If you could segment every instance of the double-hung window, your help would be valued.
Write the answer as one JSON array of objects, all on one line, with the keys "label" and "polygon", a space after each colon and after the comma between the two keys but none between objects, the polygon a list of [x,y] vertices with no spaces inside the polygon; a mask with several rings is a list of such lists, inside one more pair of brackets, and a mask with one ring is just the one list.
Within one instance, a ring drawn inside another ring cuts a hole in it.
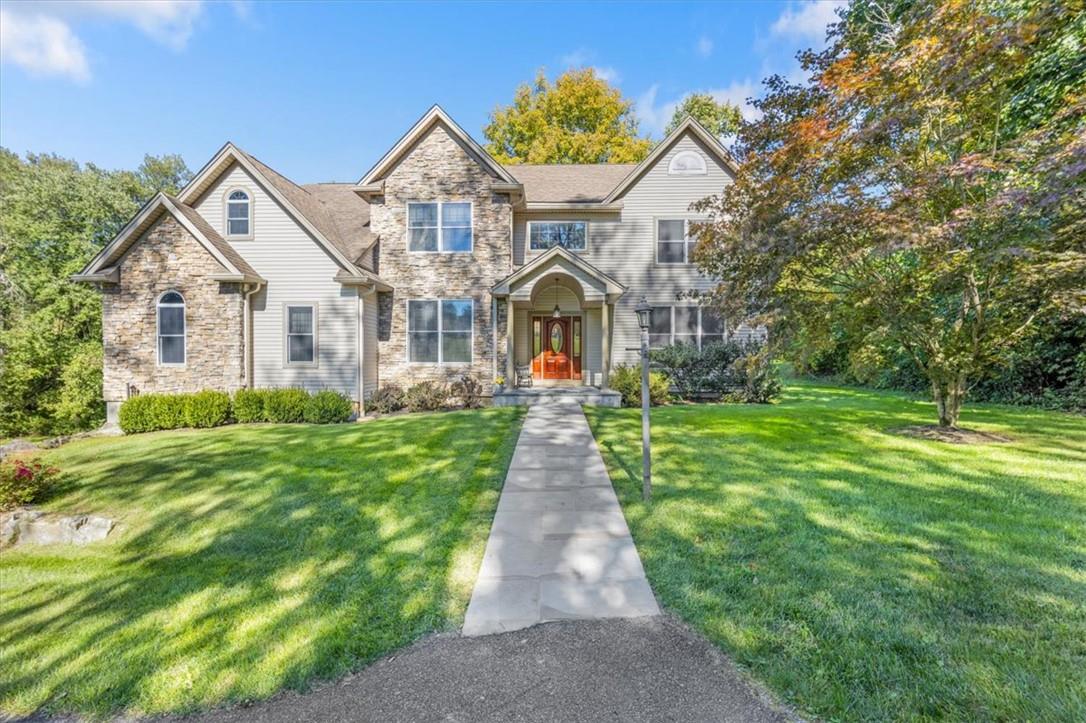
[{"label": "double-hung window", "polygon": [[695,306],[661,306],[652,308],[650,316],[649,343],[651,348],[659,348],[675,344],[687,344],[700,348],[724,341],[726,336],[724,320],[715,309]]},{"label": "double-hung window", "polygon": [[316,307],[309,305],[287,305],[286,310],[286,361],[288,365],[312,365],[316,363],[317,355],[317,328]]},{"label": "double-hung window", "polygon": [[587,247],[587,221],[529,221],[528,225],[529,245],[531,251],[544,251],[556,246],[573,251],[584,251]]},{"label": "double-hung window", "polygon": [[411,363],[460,364],[472,362],[473,303],[471,299],[451,300],[409,300],[407,310],[408,358]]},{"label": "double-hung window", "polygon": [[473,247],[472,218],[472,205],[468,202],[412,202],[407,204],[408,230],[408,250],[415,252],[471,252]]},{"label": "double-hung window", "polygon": [[175,291],[166,291],[158,300],[156,312],[157,321],[158,361],[159,365],[174,366],[184,365],[186,361],[186,335],[185,302],[181,294]]},{"label": "double-hung window", "polygon": [[226,215],[227,237],[246,238],[251,236],[252,226],[252,208],[251,199],[247,191],[238,189],[229,192],[226,204]]},{"label": "double-hung window", "polygon": [[658,219],[657,224],[657,264],[688,264],[693,263],[693,250],[697,240],[690,237],[690,226],[693,221],[682,219]]}]

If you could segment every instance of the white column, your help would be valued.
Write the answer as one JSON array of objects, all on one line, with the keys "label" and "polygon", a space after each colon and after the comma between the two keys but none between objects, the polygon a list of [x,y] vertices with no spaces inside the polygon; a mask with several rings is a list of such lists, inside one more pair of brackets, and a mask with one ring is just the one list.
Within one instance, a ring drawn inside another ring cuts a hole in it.
[{"label": "white column", "polygon": [[602,366],[602,388],[609,388],[609,376],[611,364],[610,313],[611,315],[611,304],[605,301],[601,311],[601,322]]},{"label": "white column", "polygon": [[511,299],[507,299],[507,339],[506,384],[510,389],[516,386],[514,351],[514,324],[515,310]]}]

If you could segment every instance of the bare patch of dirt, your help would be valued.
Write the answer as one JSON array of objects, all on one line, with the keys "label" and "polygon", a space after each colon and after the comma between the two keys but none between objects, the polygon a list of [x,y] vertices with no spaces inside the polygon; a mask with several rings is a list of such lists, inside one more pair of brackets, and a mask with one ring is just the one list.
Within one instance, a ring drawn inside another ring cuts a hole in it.
[{"label": "bare patch of dirt", "polygon": [[1006,443],[1012,441],[1009,437],[982,431],[960,428],[943,427],[936,425],[915,425],[889,430],[893,433],[912,437],[964,445],[975,444]]}]

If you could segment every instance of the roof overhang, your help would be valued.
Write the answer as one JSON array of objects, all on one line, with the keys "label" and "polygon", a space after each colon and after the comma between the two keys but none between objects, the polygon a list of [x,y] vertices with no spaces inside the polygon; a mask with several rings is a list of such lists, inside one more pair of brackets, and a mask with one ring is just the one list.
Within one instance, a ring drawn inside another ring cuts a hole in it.
[{"label": "roof overhang", "polygon": [[343,285],[348,286],[368,287],[374,290],[384,292],[390,292],[394,290],[392,286],[373,273],[363,269],[359,269],[360,275],[350,275],[341,271],[332,280]]},{"label": "roof overhang", "polygon": [[678,140],[688,133],[693,135],[700,140],[713,155],[719,159],[733,176],[738,175],[738,167],[731,155],[718,139],[689,114],[671,134],[657,145],[648,156],[635,167],[608,195],[603,201],[604,204],[615,202],[629,190],[641,177],[673,147]]},{"label": "roof overhang", "polygon": [[524,265],[519,269],[501,280],[491,288],[492,295],[499,298],[529,297],[535,281],[557,271],[577,280],[584,289],[586,300],[611,303],[619,298],[627,291],[627,287],[575,254],[559,247],[554,247]]},{"label": "roof overhang", "polygon": [[433,105],[365,175],[357,184],[356,191],[360,193],[370,193],[375,192],[367,189],[383,179],[405,153],[435,125],[439,123],[444,124],[456,138],[480,164],[499,180],[509,184],[518,184],[517,179],[491,156],[438,105]]},{"label": "roof overhang", "polygon": [[181,191],[178,195],[179,201],[187,204],[202,195],[218,177],[235,163],[244,168],[277,203],[304,229],[315,239],[319,246],[324,250],[350,275],[355,275],[356,265],[349,259],[283,194],[275,186],[251,160],[247,154],[231,142],[227,142]]},{"label": "roof overhang", "polygon": [[255,282],[264,281],[260,277],[234,264],[208,235],[183,212],[174,199],[160,192],[147,202],[131,221],[88,264],[80,273],[70,277],[74,282],[117,283],[119,279],[118,264],[127,252],[164,213],[168,213],[190,233],[196,240],[224,269],[223,276]]},{"label": "roof overhang", "polygon": [[522,210],[529,212],[564,212],[587,213],[616,213],[622,210],[624,204],[620,201],[609,203],[567,202],[525,202]]}]

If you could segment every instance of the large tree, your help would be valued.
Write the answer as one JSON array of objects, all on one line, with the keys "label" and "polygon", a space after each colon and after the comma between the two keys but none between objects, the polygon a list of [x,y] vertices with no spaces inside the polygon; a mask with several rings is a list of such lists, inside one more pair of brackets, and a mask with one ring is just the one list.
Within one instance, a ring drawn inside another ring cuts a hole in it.
[{"label": "large tree", "polygon": [[693,93],[683,98],[674,111],[672,117],[664,131],[665,137],[677,128],[687,116],[691,116],[718,138],[737,134],[742,121],[741,108],[728,101],[718,101],[707,93]]},{"label": "large tree", "polygon": [[147,157],[137,171],[109,171],[50,155],[28,155],[25,160],[5,149],[0,149],[0,434],[63,433],[86,428],[102,420],[104,407],[101,403],[101,303],[97,291],[70,281],[69,276],[79,271],[157,190],[175,192],[191,175],[179,156]]},{"label": "large tree", "polygon": [[723,194],[700,204],[711,213],[695,256],[704,270],[723,279],[713,295],[731,316],[754,316],[771,323],[782,337],[798,330],[813,339],[821,328],[845,329],[869,356],[903,350],[929,381],[941,425],[955,426],[969,383],[1000,360],[1038,317],[1060,306],[1081,311],[1086,301],[1086,17],[1067,5],[1036,0],[853,0],[831,31],[827,50],[800,56],[810,81],[796,84],[774,76],[758,104],[762,117],[739,131],[740,176]]},{"label": "large tree", "polygon": [[651,140],[638,136],[638,125],[631,101],[624,99],[618,90],[596,75],[592,68],[565,71],[552,84],[541,71],[533,84],[524,84],[517,88],[512,105],[494,109],[484,133],[487,151],[501,163],[628,163],[641,161],[652,147]]}]

